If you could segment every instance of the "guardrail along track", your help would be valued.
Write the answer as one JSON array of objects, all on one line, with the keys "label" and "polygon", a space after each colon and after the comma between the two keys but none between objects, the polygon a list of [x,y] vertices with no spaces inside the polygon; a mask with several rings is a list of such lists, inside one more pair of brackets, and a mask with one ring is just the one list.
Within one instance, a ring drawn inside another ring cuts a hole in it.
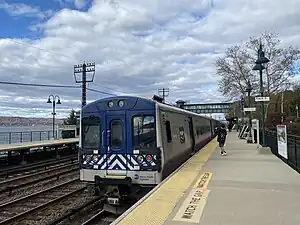
[{"label": "guardrail along track", "polygon": [[78,155],[74,155],[66,157],[65,157],[59,160],[55,159],[30,164],[26,165],[11,167],[5,168],[0,170],[0,179],[3,180],[14,178],[19,176],[26,175],[32,173],[46,170],[50,168],[56,167],[62,165],[77,163],[78,159]]},{"label": "guardrail along track", "polygon": [[9,224],[16,224],[21,225],[20,220],[39,211],[48,206],[66,198],[72,195],[82,192],[86,188],[82,182],[78,179],[74,179],[74,180],[52,187],[34,194],[0,205],[0,225]]},{"label": "guardrail along track", "polygon": [[17,189],[27,186],[29,186],[46,180],[55,179],[53,178],[59,179],[60,176],[74,172],[79,170],[78,165],[79,164],[70,164],[68,165],[59,166],[48,170],[38,172],[23,176],[7,180],[0,182],[0,194],[6,192],[8,193],[8,196],[11,196],[12,192]]}]

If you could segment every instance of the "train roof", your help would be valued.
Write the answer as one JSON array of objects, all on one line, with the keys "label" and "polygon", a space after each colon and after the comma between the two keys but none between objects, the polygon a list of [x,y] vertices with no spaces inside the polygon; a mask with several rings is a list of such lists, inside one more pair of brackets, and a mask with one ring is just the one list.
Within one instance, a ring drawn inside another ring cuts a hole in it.
[{"label": "train roof", "polygon": [[121,98],[130,98],[142,99],[148,102],[149,103],[155,104],[162,108],[175,112],[180,112],[185,113],[199,117],[205,118],[211,120],[218,121],[220,121],[213,118],[206,116],[201,115],[184,109],[179,108],[175,106],[170,105],[156,101],[149,97],[140,96],[126,95],[122,95],[118,96],[110,97],[100,99],[90,103],[86,105],[83,109],[88,108],[98,103]]}]

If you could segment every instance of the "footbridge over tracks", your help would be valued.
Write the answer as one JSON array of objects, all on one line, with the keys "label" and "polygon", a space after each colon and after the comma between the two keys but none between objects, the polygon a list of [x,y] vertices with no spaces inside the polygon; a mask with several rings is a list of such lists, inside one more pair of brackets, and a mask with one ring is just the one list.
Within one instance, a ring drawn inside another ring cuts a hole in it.
[{"label": "footbridge over tracks", "polygon": [[194,112],[195,113],[202,114],[221,113],[228,113],[233,106],[233,103],[214,103],[196,104],[198,103],[192,104],[186,104],[184,101],[180,100],[176,102],[177,106],[183,109]]}]

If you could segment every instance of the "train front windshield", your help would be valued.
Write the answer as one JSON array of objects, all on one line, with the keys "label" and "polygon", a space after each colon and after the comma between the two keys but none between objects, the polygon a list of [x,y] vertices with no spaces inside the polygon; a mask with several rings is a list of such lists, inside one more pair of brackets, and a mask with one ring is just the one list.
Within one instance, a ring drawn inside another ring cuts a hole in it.
[{"label": "train front windshield", "polygon": [[91,117],[89,118],[84,118],[82,121],[82,143],[82,147],[85,149],[99,149],[100,144],[101,140],[101,133],[100,135],[101,126],[100,119],[99,119],[96,117]]}]

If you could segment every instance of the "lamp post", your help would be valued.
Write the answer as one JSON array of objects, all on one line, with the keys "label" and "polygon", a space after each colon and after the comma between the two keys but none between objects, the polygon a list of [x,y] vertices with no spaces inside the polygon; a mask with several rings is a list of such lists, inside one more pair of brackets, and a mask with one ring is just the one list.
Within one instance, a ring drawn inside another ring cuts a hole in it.
[{"label": "lamp post", "polygon": [[241,115],[242,119],[241,117],[242,128],[244,125],[244,110],[245,100],[243,95],[241,95],[241,101],[240,99],[241,105]]},{"label": "lamp post", "polygon": [[[251,100],[250,96],[251,92],[253,89],[251,85],[250,80],[248,80],[247,84],[246,91],[248,94],[248,107],[251,108]],[[253,142],[252,139],[251,131],[252,125],[252,118],[251,111],[249,111],[249,134],[248,138],[249,137],[247,141],[248,143],[252,143]]]},{"label": "lamp post", "polygon": [[[53,125],[52,123],[53,129],[53,138],[55,138],[55,117],[56,113],[55,110],[56,104],[61,104],[60,97],[57,95],[53,96],[55,95],[50,94],[48,98],[47,104],[48,103],[52,103],[52,107],[53,111],[52,110],[53,120]],[[52,96],[52,100],[51,102],[51,98]],[[57,98],[57,103],[56,101]]]},{"label": "lamp post", "polygon": [[[262,49],[262,45],[261,42],[258,51],[258,58],[255,62],[255,66],[254,66],[253,70],[259,70],[260,78],[260,89],[261,97],[265,96],[264,95],[263,84],[262,72],[265,68],[263,64],[268,63],[269,61],[269,59],[265,57],[265,54],[263,50]],[[266,147],[265,140],[265,133],[264,116],[265,112],[264,105],[264,101],[261,101],[261,116],[262,134],[262,147]]]}]

